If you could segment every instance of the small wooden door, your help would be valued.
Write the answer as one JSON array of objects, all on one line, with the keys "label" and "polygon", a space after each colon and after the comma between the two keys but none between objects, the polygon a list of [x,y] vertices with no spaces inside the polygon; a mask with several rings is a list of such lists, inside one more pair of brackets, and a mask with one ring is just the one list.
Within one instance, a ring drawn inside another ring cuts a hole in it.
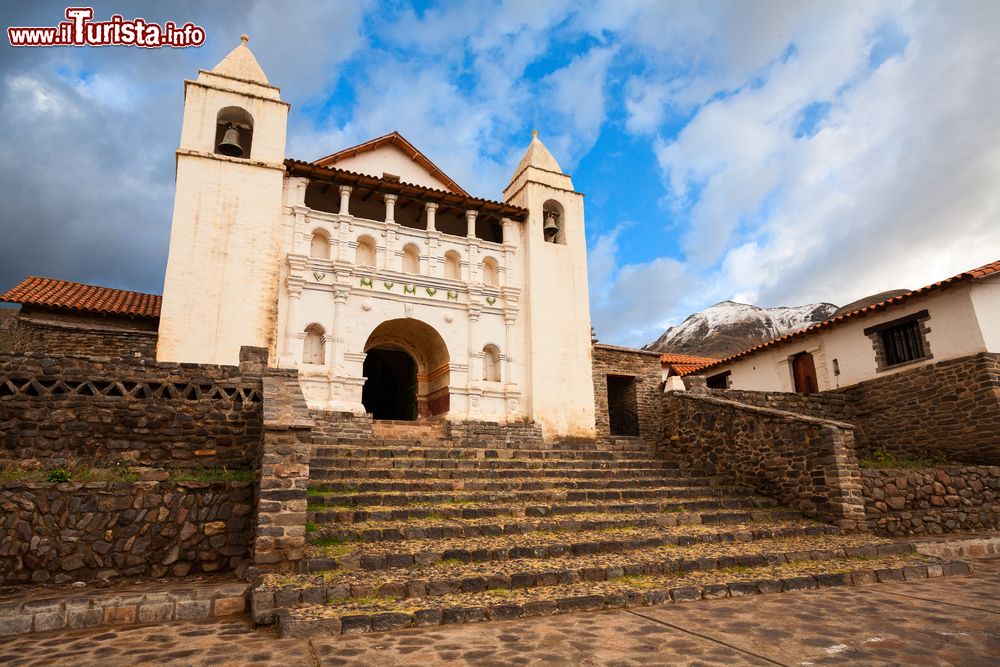
[{"label": "small wooden door", "polygon": [[803,352],[793,356],[792,363],[795,391],[799,393],[814,393],[818,391],[818,386],[817,375],[813,357],[811,353]]}]

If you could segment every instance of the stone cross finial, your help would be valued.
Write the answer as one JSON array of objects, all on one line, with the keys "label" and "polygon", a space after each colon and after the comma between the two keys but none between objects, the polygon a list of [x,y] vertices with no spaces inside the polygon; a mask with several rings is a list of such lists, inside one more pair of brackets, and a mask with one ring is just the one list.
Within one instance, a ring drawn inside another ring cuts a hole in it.
[{"label": "stone cross finial", "polygon": [[248,42],[249,38],[247,34],[245,34],[245,33],[241,35],[241,40],[243,44],[249,43]]},{"label": "stone cross finial", "polygon": [[537,128],[532,130],[532,135],[533,139],[536,138],[537,138],[538,134]]}]

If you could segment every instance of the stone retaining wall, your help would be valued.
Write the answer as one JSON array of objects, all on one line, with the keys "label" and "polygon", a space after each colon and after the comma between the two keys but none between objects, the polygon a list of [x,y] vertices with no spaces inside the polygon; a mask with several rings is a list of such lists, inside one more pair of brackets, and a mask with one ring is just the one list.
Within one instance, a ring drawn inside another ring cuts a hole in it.
[{"label": "stone retaining wall", "polygon": [[592,349],[596,428],[598,438],[605,439],[611,438],[609,412],[608,376],[633,377],[635,381],[636,412],[639,424],[639,437],[651,441],[655,439],[659,430],[661,367],[659,353],[599,344],[595,344]]},{"label": "stone retaining wall", "polygon": [[849,421],[856,424],[860,457],[866,457],[879,450],[918,458],[941,453],[950,461],[979,465],[1000,465],[1000,353],[983,353],[969,357],[944,361],[864,382],[840,391],[853,395],[856,407]]},{"label": "stone retaining wall", "polygon": [[944,466],[930,469],[883,469],[862,471],[862,479],[868,525],[878,533],[896,536],[929,535],[953,532],[971,532],[1000,529],[1000,466]]},{"label": "stone retaining wall", "polygon": [[55,467],[76,459],[97,466],[126,462],[157,467],[197,467],[222,466],[247,469],[254,463],[261,434],[261,389],[259,373],[251,376],[231,366],[160,363],[140,360],[28,355],[0,355],[0,464],[36,461]]},{"label": "stone retaining wall", "polygon": [[143,576],[159,577],[236,570],[247,560],[254,487],[251,482],[201,482],[71,483],[23,482],[0,484],[0,583],[57,583]]},{"label": "stone retaining wall", "polygon": [[694,392],[669,392],[663,395],[663,425],[657,448],[674,459],[754,489],[807,515],[835,523],[848,530],[864,527],[864,506],[861,494],[861,475],[854,455],[852,426],[845,423],[802,416],[788,412],[748,405]]}]

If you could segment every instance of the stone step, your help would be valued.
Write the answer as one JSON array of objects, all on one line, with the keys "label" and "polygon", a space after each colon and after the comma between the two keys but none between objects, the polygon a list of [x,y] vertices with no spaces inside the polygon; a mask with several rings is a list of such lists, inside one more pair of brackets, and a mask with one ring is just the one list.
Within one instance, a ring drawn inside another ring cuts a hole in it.
[{"label": "stone step", "polygon": [[658,477],[641,478],[621,477],[610,478],[605,477],[594,479],[531,477],[521,477],[505,479],[485,479],[478,477],[463,479],[442,479],[438,478],[418,480],[406,479],[349,479],[329,482],[321,477],[312,483],[312,487],[331,493],[361,493],[475,491],[502,492],[558,490],[634,490],[660,488],[666,486],[699,488],[710,487],[718,481],[709,477],[678,477],[665,479]]},{"label": "stone step", "polygon": [[474,503],[458,503],[448,500],[431,503],[404,505],[383,505],[357,506],[349,504],[332,505],[330,499],[320,495],[311,495],[309,500],[326,505],[313,505],[308,512],[309,520],[318,523],[349,524],[368,521],[408,521],[433,518],[450,519],[481,519],[495,517],[546,517],[593,513],[631,514],[636,513],[660,513],[677,514],[721,510],[740,510],[774,508],[778,504],[772,499],[748,494],[741,496],[724,495],[720,492],[714,497],[702,497],[692,490],[684,489],[661,494],[663,498],[670,497],[674,500],[637,501],[612,503],[577,503],[561,502],[541,504],[505,503],[501,501]]},{"label": "stone step", "polygon": [[744,496],[753,495],[753,490],[740,487],[670,486],[665,485],[638,489],[621,489],[583,490],[561,489],[493,491],[388,492],[382,493],[350,492],[334,493],[321,493],[325,484],[320,484],[313,495],[314,501],[328,506],[351,507],[386,505],[399,506],[403,505],[449,503],[459,504],[464,503],[557,502],[569,502],[645,500],[650,501],[667,498],[686,498],[710,496]]},{"label": "stone step", "polygon": [[[637,460],[648,462],[662,462],[653,451],[623,451],[542,449],[507,449],[462,447],[377,444],[366,445],[350,444],[326,444],[314,440],[313,450],[317,456],[326,457],[375,458],[479,459],[518,460],[579,460],[602,461]],[[672,467],[680,467],[675,462]]]},{"label": "stone step", "polygon": [[277,616],[281,637],[296,637],[394,631],[412,627],[434,627],[444,624],[513,619],[534,616],[721,598],[848,585],[866,585],[888,581],[913,581],[945,575],[967,574],[972,568],[962,561],[945,562],[910,553],[869,558],[845,558],[828,561],[807,561],[760,567],[652,575],[627,575],[608,581],[588,581],[514,590],[502,589],[403,599],[381,598],[362,600],[338,598],[322,587],[280,588],[281,580],[254,593],[254,618],[259,622],[270,622]]},{"label": "stone step", "polygon": [[434,515],[424,519],[406,519],[398,521],[329,522],[318,525],[316,530],[307,535],[310,541],[331,540],[342,542],[377,542],[410,539],[476,537],[503,535],[521,535],[536,532],[573,532],[599,530],[618,530],[658,526],[665,527],[692,525],[746,524],[752,522],[775,522],[799,519],[800,515],[792,510],[747,509],[743,510],[715,510],[699,512],[680,511],[667,513],[569,514],[561,517],[541,518],[490,517],[470,520],[458,518],[447,520],[442,515]]},{"label": "stone step", "polygon": [[533,479],[554,478],[575,479],[607,479],[611,477],[660,479],[681,479],[695,477],[695,472],[653,468],[645,468],[565,469],[499,469],[481,468],[459,469],[432,468],[358,467],[352,468],[348,466],[317,464],[313,462],[310,468],[310,479],[315,480],[473,480],[494,480],[528,478]]},{"label": "stone step", "polygon": [[316,448],[311,455],[311,469],[341,470],[356,469],[390,469],[492,471],[537,470],[587,470],[604,472],[635,469],[668,472],[687,472],[679,469],[676,463],[653,459],[637,460],[525,459],[434,458],[412,458],[404,457],[382,458],[358,458],[343,456],[329,455],[325,448]]},{"label": "stone step", "polygon": [[563,534],[531,533],[524,535],[504,535],[481,537],[406,539],[395,542],[357,543],[341,543],[308,547],[307,567],[310,571],[337,570],[369,571],[432,565],[443,561],[474,562],[515,561],[525,559],[554,559],[566,556],[593,556],[687,546],[704,543],[740,543],[775,537],[791,537],[833,535],[839,533],[835,527],[811,523],[789,521],[771,524],[763,523],[731,529],[712,526],[653,527],[629,529],[623,531],[597,530]]}]

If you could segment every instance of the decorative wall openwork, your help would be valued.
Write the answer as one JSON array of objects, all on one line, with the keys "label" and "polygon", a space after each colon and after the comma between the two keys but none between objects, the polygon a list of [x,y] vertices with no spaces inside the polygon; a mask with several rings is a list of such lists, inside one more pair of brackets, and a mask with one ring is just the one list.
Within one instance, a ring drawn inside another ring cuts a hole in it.
[{"label": "decorative wall openwork", "polygon": [[177,382],[76,380],[58,378],[20,377],[0,375],[0,398],[17,396],[40,397],[69,396],[99,396],[144,399],[164,398],[196,401],[203,400],[215,400],[243,404],[261,403],[262,399],[259,388],[251,386],[230,386]]}]

